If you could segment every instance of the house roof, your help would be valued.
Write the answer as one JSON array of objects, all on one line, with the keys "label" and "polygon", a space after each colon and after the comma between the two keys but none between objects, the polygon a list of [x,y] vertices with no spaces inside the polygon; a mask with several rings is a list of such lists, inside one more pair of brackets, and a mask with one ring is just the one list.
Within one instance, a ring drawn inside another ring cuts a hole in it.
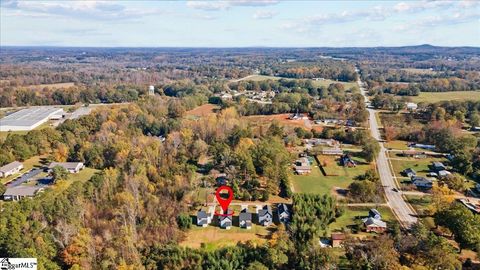
[{"label": "house roof", "polygon": [[269,205],[265,205],[267,206],[261,207],[263,208],[258,211],[258,215],[261,217],[266,216],[268,213],[271,216],[272,215],[271,208]]},{"label": "house roof", "polygon": [[245,221],[251,221],[252,219],[252,214],[248,212],[241,212],[239,215],[239,220],[240,222]]},{"label": "house roof", "polygon": [[371,217],[365,219],[363,219],[364,225],[367,226],[374,226],[386,228],[387,226],[386,222],[383,221],[378,219],[375,219]]},{"label": "house roof", "polygon": [[451,174],[449,171],[445,170],[440,170],[439,172],[438,170],[438,175],[441,176],[446,176]]},{"label": "house roof", "polygon": [[20,166],[22,166],[22,163],[17,161],[13,161],[15,162],[12,162],[1,167],[0,168],[0,172],[8,172]]},{"label": "house roof", "polygon": [[53,162],[47,167],[50,169],[54,168],[56,166],[60,166],[68,170],[74,170],[78,169],[79,165],[80,166],[84,164],[80,162]]},{"label": "house roof", "polygon": [[331,236],[332,240],[344,240],[346,237],[344,233],[332,233]]},{"label": "house roof", "polygon": [[15,186],[17,187],[7,188],[4,194],[2,195],[7,196],[34,196],[36,193],[37,192],[42,189],[41,187],[37,186]]},{"label": "house roof", "polygon": [[282,204],[284,203],[278,205],[278,211],[282,213],[284,212],[286,213],[290,212],[288,210],[288,206],[287,208],[286,204]]},{"label": "house roof", "polygon": [[369,216],[371,217],[378,216],[376,215],[381,216],[380,212],[376,209],[373,208],[369,210]]},{"label": "house roof", "polygon": [[435,161],[437,162],[433,162],[433,166],[436,167],[445,167],[443,163],[441,162]]},{"label": "house roof", "polygon": [[411,168],[408,168],[404,170],[404,173],[408,174],[409,173],[414,173],[415,175],[416,171],[415,170]]},{"label": "house roof", "polygon": [[412,182],[417,186],[432,185],[432,181],[429,179],[422,177],[412,177]]}]

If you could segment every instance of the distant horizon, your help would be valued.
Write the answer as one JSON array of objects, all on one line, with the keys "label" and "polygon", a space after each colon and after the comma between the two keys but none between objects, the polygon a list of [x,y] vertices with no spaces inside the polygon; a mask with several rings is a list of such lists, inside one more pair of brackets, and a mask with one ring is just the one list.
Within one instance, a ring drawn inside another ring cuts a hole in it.
[{"label": "distant horizon", "polygon": [[48,45],[0,45],[0,47],[9,48],[89,48],[93,49],[98,48],[110,48],[114,49],[116,48],[120,49],[123,48],[146,49],[251,49],[263,49],[261,48],[270,49],[320,49],[325,48],[338,49],[361,48],[391,48],[414,47],[424,47],[447,48],[479,48],[480,50],[480,45],[478,46],[461,45],[457,46],[449,46],[426,44],[418,44],[416,45],[399,45],[385,46],[381,45],[377,46],[353,46],[349,47],[343,46],[307,46],[303,47],[287,46],[259,46],[225,47],[214,47],[204,46],[200,47],[184,46],[88,46]]},{"label": "distant horizon", "polygon": [[437,44],[442,47],[480,47],[480,1],[471,0],[453,1],[344,1],[291,1],[269,0],[176,1],[58,1],[1,0],[0,5],[0,46],[19,46],[88,47],[157,48],[161,47],[236,48],[254,47],[297,48],[327,47],[331,48],[374,47],[403,47],[412,44]]}]

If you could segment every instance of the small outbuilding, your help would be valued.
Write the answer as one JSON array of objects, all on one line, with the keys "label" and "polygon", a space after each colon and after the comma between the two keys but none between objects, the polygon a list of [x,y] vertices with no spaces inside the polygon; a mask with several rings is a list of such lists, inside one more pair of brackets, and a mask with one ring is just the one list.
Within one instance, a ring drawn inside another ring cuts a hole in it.
[{"label": "small outbuilding", "polygon": [[344,233],[340,233],[339,232],[335,233],[332,233],[331,236],[331,244],[333,248],[340,247],[342,246],[343,242],[344,241],[346,237]]},{"label": "small outbuilding", "polygon": [[405,176],[410,178],[414,176],[416,176],[416,172],[415,170],[411,168],[408,168],[404,170],[403,169],[402,174]]}]

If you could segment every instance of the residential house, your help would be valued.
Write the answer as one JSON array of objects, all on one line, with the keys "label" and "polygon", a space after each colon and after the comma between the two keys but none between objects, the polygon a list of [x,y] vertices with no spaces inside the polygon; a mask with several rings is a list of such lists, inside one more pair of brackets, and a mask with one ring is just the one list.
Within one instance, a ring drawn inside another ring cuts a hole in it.
[{"label": "residential house", "polygon": [[303,157],[301,158],[300,158],[295,161],[294,169],[296,173],[300,175],[307,174],[311,173],[311,167],[309,159],[307,157]]},{"label": "residential house", "polygon": [[290,214],[288,208],[286,204],[280,203],[282,204],[279,204],[277,209],[278,213],[278,215],[280,222],[284,223],[288,223],[290,220]]},{"label": "residential house", "polygon": [[0,177],[4,178],[17,173],[21,171],[24,167],[22,163],[17,161],[15,161],[0,167]]},{"label": "residential house", "polygon": [[239,215],[239,225],[241,228],[250,229],[251,229],[252,225],[252,214],[248,212],[248,209],[246,208],[242,210]]},{"label": "residential house", "polygon": [[349,155],[345,154],[340,159],[340,164],[345,167],[356,167],[356,163]]},{"label": "residential house", "polygon": [[33,198],[38,192],[43,191],[43,188],[38,186],[28,186],[20,185],[22,186],[17,186],[9,188],[7,188],[3,195],[3,200],[8,200],[17,201],[23,198]]},{"label": "residential house", "polygon": [[262,207],[257,207],[256,212],[257,210],[258,221],[260,225],[264,226],[268,226],[272,224],[273,218],[273,217],[270,205],[266,205]]},{"label": "residential house", "polygon": [[197,212],[197,226],[206,227],[207,227],[209,223],[208,220],[208,216],[206,212],[202,210]]},{"label": "residential house", "polygon": [[438,173],[439,171],[446,170],[446,166],[441,162],[433,162],[431,168],[432,166],[432,169]]},{"label": "residential house", "polygon": [[419,106],[415,103],[411,102],[407,102],[406,106],[407,108],[407,110],[411,111],[415,111],[418,107]]},{"label": "residential house", "polygon": [[416,176],[416,172],[415,170],[411,168],[408,168],[404,170],[403,169],[402,174],[405,176],[410,178],[414,176]]},{"label": "residential house", "polygon": [[344,233],[339,233],[339,232],[337,233],[332,233],[331,236],[331,241],[332,247],[336,248],[337,247],[341,247],[343,242],[344,241],[346,237]]},{"label": "residential house", "polygon": [[371,218],[373,217],[369,217],[363,220],[363,221],[366,231],[369,232],[384,233],[387,228],[387,223],[379,219]]},{"label": "residential house", "polygon": [[413,176],[411,179],[413,184],[419,189],[431,189],[433,184],[433,183],[431,180],[424,177],[417,176]]},{"label": "residential house", "polygon": [[328,149],[322,149],[322,154],[325,155],[329,155],[342,156],[343,154],[343,150],[339,148],[330,148]]},{"label": "residential house", "polygon": [[448,176],[452,174],[449,171],[445,170],[441,170],[439,171],[438,172],[438,178],[440,178],[440,179],[448,177]]},{"label": "residential house", "polygon": [[460,199],[460,202],[470,210],[476,214],[480,214],[480,204],[478,201],[477,203],[469,200],[467,199]]},{"label": "residential house", "polygon": [[227,230],[231,229],[232,225],[232,214],[234,213],[228,210],[227,209],[227,214],[221,215],[219,217],[219,221],[220,227],[225,229]]},{"label": "residential house", "polygon": [[436,146],[434,145],[423,144],[413,143],[414,144],[409,144],[410,147],[413,147],[420,148],[428,150],[432,150],[432,151],[436,149]]},{"label": "residential house", "polygon": [[425,152],[414,150],[404,150],[406,151],[402,151],[402,156],[409,157],[417,158],[418,159],[422,158],[426,158],[426,156]]},{"label": "residential house", "polygon": [[49,171],[51,171],[54,167],[58,166],[62,167],[68,171],[70,173],[77,173],[84,168],[84,164],[81,162],[52,162],[48,167]]},{"label": "residential house", "polygon": [[382,218],[380,212],[376,209],[373,208],[369,210],[369,217],[376,219],[377,219],[381,220]]}]

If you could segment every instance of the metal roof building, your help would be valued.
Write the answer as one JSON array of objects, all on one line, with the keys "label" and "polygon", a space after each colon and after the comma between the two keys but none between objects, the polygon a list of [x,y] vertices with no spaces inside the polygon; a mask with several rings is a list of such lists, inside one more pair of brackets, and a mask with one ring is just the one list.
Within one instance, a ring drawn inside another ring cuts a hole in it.
[{"label": "metal roof building", "polygon": [[33,108],[23,109],[11,114],[1,119],[0,120],[0,131],[26,131],[31,130],[37,127],[46,122],[50,119],[55,117],[56,118],[64,113],[63,109],[59,108],[51,107],[31,107]]}]

